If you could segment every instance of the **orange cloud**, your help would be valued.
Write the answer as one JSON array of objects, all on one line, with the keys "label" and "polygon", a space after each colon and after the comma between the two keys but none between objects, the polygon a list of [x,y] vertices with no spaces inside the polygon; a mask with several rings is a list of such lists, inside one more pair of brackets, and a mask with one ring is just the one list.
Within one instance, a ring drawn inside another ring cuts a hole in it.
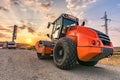
[{"label": "orange cloud", "polygon": [[0,33],[0,37],[3,38],[9,38],[11,37],[6,34]]},{"label": "orange cloud", "polygon": [[10,32],[11,34],[12,30],[13,29],[8,28],[5,28],[1,26],[0,25],[0,30],[4,32]]},{"label": "orange cloud", "polygon": [[10,10],[8,8],[1,6],[0,5],[0,10],[2,10],[8,12]]},{"label": "orange cloud", "polygon": [[0,37],[5,37],[6,35],[2,33],[0,33]]}]

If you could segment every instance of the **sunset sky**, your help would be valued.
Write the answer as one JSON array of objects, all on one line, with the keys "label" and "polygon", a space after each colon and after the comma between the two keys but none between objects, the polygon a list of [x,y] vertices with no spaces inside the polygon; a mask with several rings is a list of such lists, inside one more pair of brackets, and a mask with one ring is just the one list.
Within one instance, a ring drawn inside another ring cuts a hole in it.
[{"label": "sunset sky", "polygon": [[50,31],[52,30],[48,30],[46,27],[48,22],[53,21],[61,14],[64,13],[68,13],[73,15],[79,18],[80,20],[80,24],[84,19],[86,22],[86,26],[89,27],[105,32],[104,29],[105,28],[101,26],[104,25],[104,21],[100,18],[104,16],[104,12],[107,11],[108,17],[108,18],[112,20],[108,23],[109,31],[109,35],[114,46],[120,46],[120,0],[0,0],[0,41],[11,41],[12,33],[13,29],[13,25],[16,24],[18,27],[17,33],[17,37],[16,42],[21,43],[27,43],[28,41],[32,44],[35,44],[35,42],[41,39],[47,40],[46,34],[51,32]]}]

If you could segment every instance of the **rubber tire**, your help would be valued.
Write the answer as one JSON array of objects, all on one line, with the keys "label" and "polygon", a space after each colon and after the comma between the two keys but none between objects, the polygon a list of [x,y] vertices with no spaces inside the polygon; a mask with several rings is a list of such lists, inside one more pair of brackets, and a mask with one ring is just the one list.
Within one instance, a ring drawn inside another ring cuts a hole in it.
[{"label": "rubber tire", "polygon": [[[72,69],[75,65],[77,60],[76,55],[77,51],[76,53],[76,45],[71,39],[64,37],[60,39],[59,39],[55,45],[54,49],[53,50],[53,59],[56,66],[61,69],[67,70]],[[58,61],[57,56],[59,52],[59,47],[62,47],[64,51],[63,54],[64,52],[63,59],[60,61]]]},{"label": "rubber tire", "polygon": [[95,66],[96,65],[98,61],[90,61],[86,62],[78,60],[78,62],[80,65],[87,66]]}]

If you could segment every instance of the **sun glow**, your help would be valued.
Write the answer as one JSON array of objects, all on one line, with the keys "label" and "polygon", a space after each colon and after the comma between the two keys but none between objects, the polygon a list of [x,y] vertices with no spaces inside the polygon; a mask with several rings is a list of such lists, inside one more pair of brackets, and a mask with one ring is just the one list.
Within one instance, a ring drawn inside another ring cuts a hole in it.
[{"label": "sun glow", "polygon": [[33,42],[31,38],[27,38],[29,39],[26,39],[26,43],[28,44],[32,44],[32,42]]}]

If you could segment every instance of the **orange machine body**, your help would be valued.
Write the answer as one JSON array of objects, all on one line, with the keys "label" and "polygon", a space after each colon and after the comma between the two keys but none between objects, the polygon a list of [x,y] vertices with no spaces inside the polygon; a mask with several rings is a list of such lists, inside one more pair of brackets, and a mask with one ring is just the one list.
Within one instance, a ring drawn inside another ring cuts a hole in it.
[{"label": "orange machine body", "polygon": [[51,47],[45,46],[44,44],[40,43],[42,41],[38,41],[35,45],[35,47],[38,53],[45,55],[43,54],[48,55],[50,55],[52,52],[53,48]]},{"label": "orange machine body", "polygon": [[[68,28],[67,32],[65,37],[67,37],[73,40],[76,44],[77,55],[78,59],[82,60],[83,61],[88,61],[97,56],[98,55],[102,54],[103,53],[102,50],[103,48],[112,49],[113,49],[112,43],[110,41],[109,45],[103,44],[104,43],[99,37],[96,31],[92,29],[82,26],[72,26]],[[53,49],[54,45],[53,47],[48,47],[44,45],[39,43],[41,41],[38,41],[35,46],[37,51],[37,52],[43,54],[41,53],[48,54],[52,54]]]},{"label": "orange machine body", "polygon": [[98,37],[98,35],[95,30],[93,30],[89,28],[81,26],[73,26],[69,28],[67,32],[66,37],[71,38],[77,45],[77,56],[80,60],[84,61],[88,61],[95,57],[96,56],[102,54],[102,49],[105,48],[109,49],[113,49],[113,46],[111,42],[109,43],[110,45],[103,44],[102,40]]}]

